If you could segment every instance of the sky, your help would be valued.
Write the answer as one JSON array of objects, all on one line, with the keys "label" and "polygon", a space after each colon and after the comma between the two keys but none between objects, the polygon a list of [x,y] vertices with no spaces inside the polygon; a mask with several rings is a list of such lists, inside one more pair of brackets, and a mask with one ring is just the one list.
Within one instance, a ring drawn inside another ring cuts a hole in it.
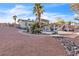
[{"label": "sky", "polygon": [[[7,22],[8,24],[8,22],[12,23],[13,21],[13,20],[12,16],[15,15],[17,16],[17,19],[23,19],[27,20],[28,18],[31,19],[35,19],[35,15],[33,13],[33,9],[34,3],[0,3],[0,22],[5,23],[3,22]],[[41,18],[49,20],[50,22],[54,22],[57,20],[54,20],[58,17],[59,17],[65,20],[66,21],[76,21],[74,19],[74,15],[75,15],[71,10],[69,4],[65,3],[41,3],[41,5],[42,5],[45,12],[42,14]]]}]

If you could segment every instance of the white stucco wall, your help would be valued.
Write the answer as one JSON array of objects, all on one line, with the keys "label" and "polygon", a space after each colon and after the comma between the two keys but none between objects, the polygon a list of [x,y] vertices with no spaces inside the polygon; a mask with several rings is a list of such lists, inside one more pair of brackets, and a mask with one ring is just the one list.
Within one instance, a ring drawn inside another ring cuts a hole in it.
[{"label": "white stucco wall", "polygon": [[19,22],[20,27],[22,28],[26,28],[27,26],[26,27],[25,22]]}]

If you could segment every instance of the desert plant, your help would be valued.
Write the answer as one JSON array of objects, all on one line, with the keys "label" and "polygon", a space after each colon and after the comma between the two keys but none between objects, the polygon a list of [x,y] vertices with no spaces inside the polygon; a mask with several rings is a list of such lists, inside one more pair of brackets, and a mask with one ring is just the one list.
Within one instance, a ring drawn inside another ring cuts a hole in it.
[{"label": "desert plant", "polygon": [[41,33],[41,29],[39,25],[39,23],[33,23],[31,27],[31,33],[36,34],[37,34]]}]

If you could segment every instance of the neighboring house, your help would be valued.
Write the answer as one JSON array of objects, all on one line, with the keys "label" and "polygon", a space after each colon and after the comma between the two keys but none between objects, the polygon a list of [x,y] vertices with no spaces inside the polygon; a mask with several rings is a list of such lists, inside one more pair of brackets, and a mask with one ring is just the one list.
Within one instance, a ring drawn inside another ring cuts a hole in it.
[{"label": "neighboring house", "polygon": [[[48,25],[49,24],[49,20],[45,19],[41,19],[41,21],[40,21],[42,26]],[[38,22],[38,19],[36,19],[35,22]]]},{"label": "neighboring house", "polygon": [[[40,24],[41,22],[42,31],[49,31],[50,30],[49,25],[49,20],[45,19],[43,19],[41,18]],[[38,19],[36,19],[35,22],[38,22]]]},{"label": "neighboring house", "polygon": [[74,23],[74,22],[70,25],[74,26],[74,31],[78,31],[79,33],[79,23]]},{"label": "neighboring house", "polygon": [[41,23],[44,27],[45,26],[49,25],[49,20],[45,19],[41,19]]},{"label": "neighboring house", "polygon": [[58,25],[55,23],[51,23],[50,25],[51,31],[55,30],[62,31],[74,31],[74,26],[70,24],[71,25],[68,24]]},{"label": "neighboring house", "polygon": [[41,19],[42,30],[45,31],[50,31],[49,24],[49,20],[45,19]]},{"label": "neighboring house", "polygon": [[25,29],[30,28],[30,27],[33,22],[34,21],[28,20],[19,19],[18,21],[19,25],[20,28]]}]

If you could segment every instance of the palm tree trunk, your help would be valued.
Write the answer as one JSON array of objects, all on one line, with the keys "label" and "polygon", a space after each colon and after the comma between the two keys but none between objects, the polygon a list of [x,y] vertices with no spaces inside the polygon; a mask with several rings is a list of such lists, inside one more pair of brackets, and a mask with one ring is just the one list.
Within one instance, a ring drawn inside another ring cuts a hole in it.
[{"label": "palm tree trunk", "polygon": [[41,15],[39,13],[38,18],[39,23],[38,21],[39,24],[40,29],[41,27],[41,17],[40,19]]}]

